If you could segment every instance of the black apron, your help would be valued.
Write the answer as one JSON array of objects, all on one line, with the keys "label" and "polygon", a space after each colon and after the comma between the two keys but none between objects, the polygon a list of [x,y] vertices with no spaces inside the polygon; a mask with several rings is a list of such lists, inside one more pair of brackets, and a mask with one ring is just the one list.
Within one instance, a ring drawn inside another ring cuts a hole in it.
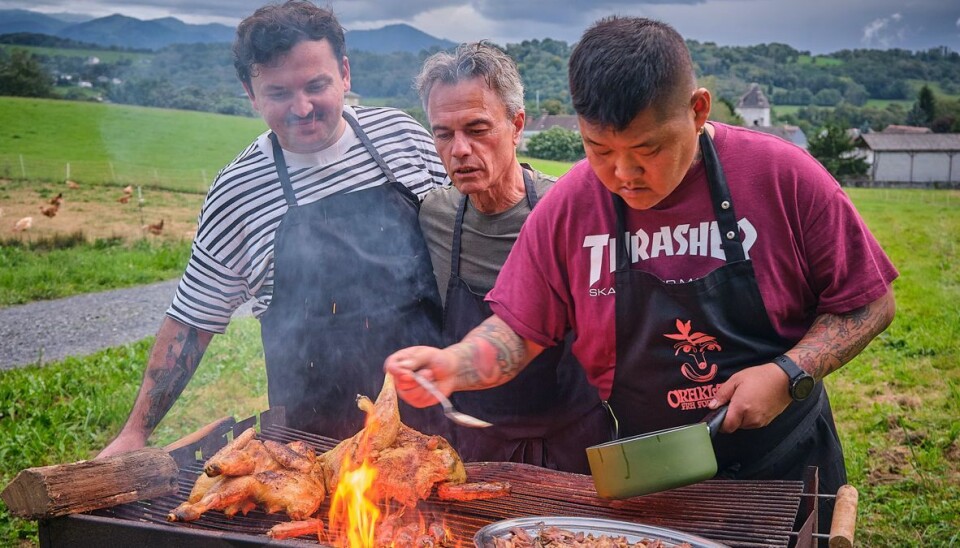
[{"label": "black apron", "polygon": [[[588,383],[582,367],[569,351],[569,340],[546,349],[510,382],[488,390],[456,392],[450,398],[458,410],[492,422],[494,426],[483,429],[468,428],[451,424],[450,440],[465,461],[493,461],[520,462],[555,469],[580,473],[590,473],[585,450],[588,446],[611,440],[610,416],[602,406],[596,389]],[[450,276],[446,297],[443,326],[443,340],[446,345],[457,343],[469,332],[492,314],[489,304],[484,301],[485,292],[476,292],[460,276],[461,234],[468,199],[465,195],[461,200],[454,225]],[[533,181],[528,172],[523,170],[527,203],[532,211],[538,200]]]},{"label": "black apron", "polygon": [[[779,336],[770,323],[755,276],[752,261],[745,258],[731,196],[711,138],[705,131],[699,138],[710,193],[727,263],[704,277],[687,283],[667,284],[652,274],[630,268],[625,204],[619,196],[613,195],[617,218],[617,268],[615,274],[616,322],[616,368],[609,404],[618,421],[620,437],[624,437],[696,422],[710,411],[706,406],[718,386],[739,370],[768,362],[795,344]],[[820,492],[835,493],[846,480],[843,456],[827,396],[820,382],[808,400],[792,403],[766,427],[719,435],[714,442],[721,478],[801,480],[807,465],[819,466]]]},{"label": "black apron", "polygon": [[[276,167],[288,208],[277,230],[274,246],[274,289],[271,303],[261,318],[270,408],[285,407],[287,426],[337,439],[349,438],[363,427],[365,415],[356,405],[357,394],[376,399],[384,379],[383,362],[391,352],[413,345],[438,345],[441,308],[428,252],[418,224],[419,199],[399,182],[355,119],[343,115],[389,182],[349,193],[336,194],[306,205],[298,206],[281,148],[275,135],[270,133]],[[415,410],[401,402],[403,421],[429,434],[438,415],[437,409]],[[362,175],[373,183],[382,175]]]}]

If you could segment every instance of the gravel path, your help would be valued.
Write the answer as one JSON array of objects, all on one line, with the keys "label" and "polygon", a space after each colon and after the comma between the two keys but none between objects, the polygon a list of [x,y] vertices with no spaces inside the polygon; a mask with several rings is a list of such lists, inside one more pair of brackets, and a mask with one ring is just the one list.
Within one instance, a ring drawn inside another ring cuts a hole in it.
[{"label": "gravel path", "polygon": [[[155,334],[175,292],[177,280],[137,287],[82,295],[50,301],[44,301],[0,309],[0,370],[12,369],[19,366],[57,361],[69,356],[81,356],[91,354],[105,348],[127,344]],[[249,303],[237,311],[234,316],[250,316]]]}]

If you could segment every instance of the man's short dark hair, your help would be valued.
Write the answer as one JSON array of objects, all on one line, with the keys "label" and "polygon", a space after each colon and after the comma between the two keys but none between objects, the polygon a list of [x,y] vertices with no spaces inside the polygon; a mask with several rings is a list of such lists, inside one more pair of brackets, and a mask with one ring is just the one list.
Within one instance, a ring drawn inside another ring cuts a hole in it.
[{"label": "man's short dark hair", "polygon": [[590,123],[620,131],[626,128],[640,112],[652,106],[662,116],[680,100],[687,101],[695,83],[692,61],[684,40],[675,29],[665,23],[644,18],[615,16],[602,19],[587,29],[573,51],[569,61],[569,83],[573,106],[578,115]]},{"label": "man's short dark hair", "polygon": [[327,40],[342,70],[342,60],[345,54],[345,42],[343,29],[331,10],[320,8],[305,0],[289,0],[281,5],[273,4],[262,7],[239,24],[233,46],[234,62],[238,77],[249,89],[251,85],[251,78],[255,76],[256,66],[270,63],[287,53],[300,42],[307,40]]}]

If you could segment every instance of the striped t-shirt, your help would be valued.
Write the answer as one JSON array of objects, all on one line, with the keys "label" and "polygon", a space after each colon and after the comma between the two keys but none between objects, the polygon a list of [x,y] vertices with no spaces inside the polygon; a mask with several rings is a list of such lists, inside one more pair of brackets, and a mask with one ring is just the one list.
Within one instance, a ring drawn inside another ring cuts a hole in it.
[{"label": "striped t-shirt", "polygon": [[[281,220],[288,209],[274,164],[271,144],[266,131],[218,174],[207,195],[200,214],[191,256],[167,315],[187,325],[213,333],[224,333],[234,309],[254,298],[253,311],[256,317],[263,313],[271,302],[274,279],[274,239]],[[400,182],[421,198],[431,189],[445,184],[446,175],[430,135],[411,117],[399,110],[387,108],[344,106],[345,114],[356,119]],[[367,189],[388,183],[386,177],[348,125],[339,141],[318,154],[284,153],[297,203],[303,206],[331,195]]]}]

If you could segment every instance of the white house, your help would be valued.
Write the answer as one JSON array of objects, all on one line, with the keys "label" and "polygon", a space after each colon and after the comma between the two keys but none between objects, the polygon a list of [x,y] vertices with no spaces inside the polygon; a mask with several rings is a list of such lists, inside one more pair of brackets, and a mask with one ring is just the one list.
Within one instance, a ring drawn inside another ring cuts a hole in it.
[{"label": "white house", "polygon": [[353,91],[347,90],[344,95],[344,104],[350,106],[358,106],[360,103],[361,96]]},{"label": "white house", "polygon": [[559,127],[579,133],[578,117],[575,115],[556,115],[544,114],[536,118],[530,117],[526,118],[525,125],[522,136],[521,142],[518,149],[525,152],[528,139],[536,135],[553,127]]},{"label": "white house", "polygon": [[739,100],[733,111],[743,119],[747,127],[756,126],[771,126],[771,106],[769,101],[757,83],[752,83],[746,93]]},{"label": "white house", "polygon": [[857,144],[870,166],[870,176],[873,181],[921,184],[944,183],[953,186],[960,182],[960,133],[943,134],[931,133],[864,133],[857,140]]}]

